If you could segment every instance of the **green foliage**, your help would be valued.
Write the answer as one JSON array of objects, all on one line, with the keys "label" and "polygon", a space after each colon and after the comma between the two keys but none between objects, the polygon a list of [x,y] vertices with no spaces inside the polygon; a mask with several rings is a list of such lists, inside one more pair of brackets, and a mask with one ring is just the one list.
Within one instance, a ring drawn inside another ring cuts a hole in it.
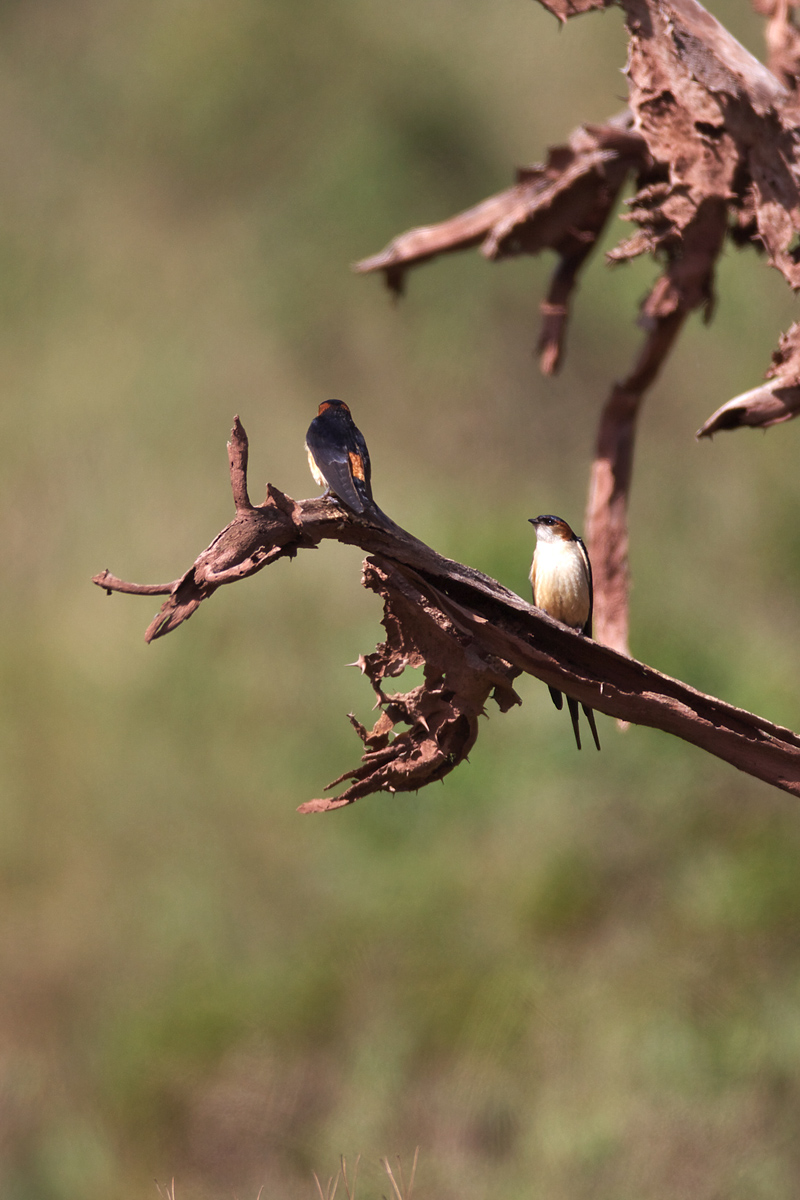
[{"label": "green foliage", "polygon": [[[350,402],[372,450],[376,499],[408,529],[526,595],[531,514],[555,510],[579,527],[597,413],[610,381],[624,372],[638,340],[632,317],[654,271],[647,262],[611,272],[595,261],[578,295],[563,377],[543,382],[530,356],[546,261],[488,266],[475,254],[420,271],[399,307],[347,267],[414,223],[436,220],[508,184],[513,166],[619,106],[624,44],[618,13],[581,19],[562,31],[534,4],[414,0],[406,4],[162,2],[3,5],[0,139],[6,165],[0,233],[3,531],[0,760],[0,1014],[3,1126],[0,1192],[14,1200],[138,1198],[175,1175],[177,1197],[313,1195],[313,1177],[362,1152],[359,1195],[386,1192],[378,1156],[419,1152],[418,1196],[627,1200],[795,1196],[800,1086],[797,804],[652,730],[601,728],[602,754],[575,752],[568,721],[534,680],[520,681],[524,705],[503,717],[491,710],[469,766],[420,796],[375,798],[325,818],[298,818],[294,809],[359,757],[347,710],[368,721],[373,697],[352,662],[382,637],[376,601],[360,589],[358,552],[330,545],[217,594],[182,631],[149,649],[140,640],[156,602],[104,596],[87,582],[103,566],[136,580],[174,578],[231,514],[224,443],[236,410],[251,436],[251,492],[257,500],[266,477],[295,496],[310,494],[302,437],[320,399],[338,394]],[[757,383],[792,305],[779,279],[752,257],[731,254],[722,266],[719,311],[710,329],[692,323],[643,415],[632,504],[633,650],[645,660],[782,723],[798,727],[798,427],[695,445],[692,432],[721,401]]]}]

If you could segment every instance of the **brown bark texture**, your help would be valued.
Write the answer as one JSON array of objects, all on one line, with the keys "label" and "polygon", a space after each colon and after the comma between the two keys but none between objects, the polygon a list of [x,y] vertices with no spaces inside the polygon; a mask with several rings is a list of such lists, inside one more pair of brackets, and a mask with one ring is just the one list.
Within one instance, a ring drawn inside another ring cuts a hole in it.
[{"label": "brown bark texture", "polygon": [[796,322],[781,338],[778,349],[773,353],[772,365],[765,374],[768,382],[728,401],[709,417],[697,433],[698,438],[710,437],[717,432],[745,426],[764,428],[790,420],[800,412],[800,325]]},{"label": "brown bark texture", "polygon": [[[329,784],[326,791],[348,782],[339,794],[300,805],[301,813],[329,811],[373,793],[414,791],[445,776],[466,759],[477,738],[480,720],[491,697],[503,713],[520,702],[512,683],[524,672],[600,711],[624,721],[658,728],[680,737],[776,787],[800,796],[800,736],[709,696],[588,638],[552,619],[491,578],[440,555],[389,520],[375,523],[366,515],[354,516],[330,496],[296,502],[269,484],[264,504],[252,505],[247,490],[247,438],[237,416],[229,442],[230,476],[236,511],[232,521],[178,580],[154,586],[124,582],[104,570],[92,580],[105,591],[167,597],[145,634],[148,643],[174,630],[221,586],[249,577],[278,559],[315,547],[326,537],[367,551],[362,584],[382,598],[385,641],[357,662],[375,692],[380,713],[371,731],[349,717],[365,749],[360,764]],[[405,694],[386,691],[387,685],[408,667],[424,667],[423,682]]]},{"label": "brown bark texture", "polygon": [[[603,124],[583,124],[564,146],[551,147],[546,163],[519,171],[516,186],[441,224],[411,231],[395,239],[383,252],[356,265],[358,272],[383,272],[389,286],[399,292],[408,270],[441,254],[479,245],[487,259],[554,250],[560,259],[541,309],[540,366],[546,375],[557,370],[562,360],[570,301],[581,269],[614,211],[623,185],[632,179],[635,191],[625,216],[636,228],[607,258],[615,264],[649,253],[662,269],[638,316],[645,340],[627,377],[613,385],[601,412],[586,515],[586,533],[595,576],[595,632],[598,640],[625,653],[628,643],[628,509],[637,416],[647,390],[655,380],[689,312],[700,309],[708,320],[714,307],[714,267],[728,237],[738,246],[752,245],[795,289],[800,287],[800,102],[800,39],[789,0],[753,0],[765,18],[769,65],[765,67],[695,0],[615,0],[624,11],[629,35],[627,112]],[[697,436],[745,425],[764,427],[791,419],[800,411],[800,339],[797,324],[784,335],[767,375],[768,383],[735,398],[711,416]],[[561,22],[592,9],[609,7],[612,0],[540,0]]]}]

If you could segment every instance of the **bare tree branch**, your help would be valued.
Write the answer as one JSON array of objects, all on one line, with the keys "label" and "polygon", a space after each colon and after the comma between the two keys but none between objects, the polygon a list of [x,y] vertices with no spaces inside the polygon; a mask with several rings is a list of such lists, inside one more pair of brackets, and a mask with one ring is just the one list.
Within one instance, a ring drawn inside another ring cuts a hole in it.
[{"label": "bare tree branch", "polygon": [[550,0],[546,3],[542,0],[545,7],[563,23],[566,23],[567,19],[594,10],[601,10],[612,6],[613,0]]},{"label": "bare tree branch", "polygon": [[765,428],[793,419],[800,413],[800,386],[782,387],[779,382],[773,381],[734,398],[722,406],[702,425],[695,436],[699,439],[713,436],[716,432],[744,427]]},{"label": "bare tree branch", "polygon": [[787,90],[796,94],[798,79],[800,75],[800,34],[794,22],[792,10],[798,7],[796,0],[752,0],[755,10],[768,18],[765,34],[768,52],[768,68],[783,83]]},{"label": "bare tree branch", "polygon": [[725,206],[710,200],[701,205],[683,235],[680,252],[674,241],[668,244],[669,265],[644,302],[640,320],[648,332],[637,361],[627,378],[613,386],[601,416],[586,513],[586,531],[595,582],[594,626],[596,639],[623,653],[628,653],[629,591],[628,525],[627,518],[629,492],[632,478],[636,422],[643,397],[654,382],[690,311],[700,306],[709,311],[713,301],[712,285],[714,265],[726,232]]},{"label": "bare tree branch", "polygon": [[642,172],[649,161],[642,138],[632,130],[631,114],[626,111],[604,124],[580,126],[570,137],[567,144],[550,148],[547,163],[519,169],[517,185],[438,225],[415,229],[395,239],[384,251],[355,265],[359,273],[383,272],[389,288],[401,294],[407,271],[440,255],[480,245],[485,258],[495,261],[522,254],[534,255],[552,248],[561,259],[553,277],[547,299],[542,304],[543,327],[538,346],[542,371],[551,375],[559,368],[570,297],[576,285],[578,271],[596,244],[615,205],[623,183],[631,170]]},{"label": "bare tree branch", "polygon": [[[415,790],[446,775],[468,755],[478,735],[478,720],[491,696],[503,712],[520,701],[511,684],[520,673],[529,674],[612,717],[665,730],[786,791],[800,795],[800,736],[698,691],[559,624],[480,571],[445,558],[396,525],[373,523],[368,516],[349,513],[330,497],[295,502],[270,485],[265,503],[239,512],[185,574],[168,586],[128,584],[103,571],[93,581],[105,590],[147,595],[170,593],[145,635],[148,642],[178,627],[222,584],[235,582],[326,538],[360,546],[368,553],[363,583],[383,598],[386,641],[358,662],[374,690],[382,713],[370,732],[350,717],[366,749],[360,765],[328,786],[353,781],[339,795],[301,805],[303,813],[337,808],[371,793]],[[236,498],[244,495],[247,438],[237,419],[231,439],[231,485]],[[410,666],[424,666],[424,683],[404,694],[386,693],[384,684]]]},{"label": "bare tree branch", "polygon": [[717,432],[746,426],[764,428],[792,419],[800,413],[800,323],[796,323],[782,336],[778,349],[774,352],[772,364],[765,376],[770,382],[730,400],[713,414],[697,432],[697,438],[710,437]]},{"label": "bare tree branch", "polygon": [[632,475],[636,423],[643,396],[655,379],[683,324],[687,312],[681,308],[656,319],[630,376],[613,387],[602,413],[590,483],[585,526],[592,564],[594,584],[594,631],[597,640],[624,654],[628,653],[630,579],[628,561],[628,501]]},{"label": "bare tree branch", "polygon": [[234,502],[237,512],[245,512],[253,509],[249,497],[247,483],[248,457],[249,450],[247,436],[236,414],[231,434],[231,439],[227,445],[229,459],[231,483]]}]

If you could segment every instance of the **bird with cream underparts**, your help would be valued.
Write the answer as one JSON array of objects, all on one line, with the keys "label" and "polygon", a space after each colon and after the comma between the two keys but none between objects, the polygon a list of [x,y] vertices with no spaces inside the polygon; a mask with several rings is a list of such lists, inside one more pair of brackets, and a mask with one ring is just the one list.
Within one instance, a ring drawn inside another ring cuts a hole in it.
[{"label": "bird with cream underparts", "polygon": [[326,490],[326,494],[332,494],[348,509],[357,514],[368,514],[384,524],[390,520],[373,501],[371,482],[371,462],[365,439],[353,420],[348,405],[336,398],[321,402],[317,415],[312,421],[306,434],[306,444],[309,466],[315,482]]},{"label": "bird with cream underparts", "polygon": [[[542,515],[529,519],[535,530],[536,542],[530,574],[534,605],[555,619],[591,637],[593,597],[591,565],[584,543],[563,519],[553,515]],[[566,696],[578,750],[581,749],[578,700]],[[583,704],[583,710],[589,724],[596,747],[601,750],[592,709]],[[563,702],[562,692],[550,686],[550,693],[556,708],[561,709]]]}]

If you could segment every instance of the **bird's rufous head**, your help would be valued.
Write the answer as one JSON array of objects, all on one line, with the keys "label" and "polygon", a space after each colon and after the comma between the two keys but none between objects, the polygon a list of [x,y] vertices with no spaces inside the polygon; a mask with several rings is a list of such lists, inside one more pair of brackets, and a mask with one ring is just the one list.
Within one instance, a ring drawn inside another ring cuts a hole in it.
[{"label": "bird's rufous head", "polygon": [[575,541],[575,535],[568,523],[561,518],[548,514],[529,519],[536,532],[537,538],[543,541]]},{"label": "bird's rufous head", "polygon": [[340,411],[349,414],[350,410],[347,404],[337,399],[330,399],[320,403],[318,411],[318,416],[329,410]]}]

